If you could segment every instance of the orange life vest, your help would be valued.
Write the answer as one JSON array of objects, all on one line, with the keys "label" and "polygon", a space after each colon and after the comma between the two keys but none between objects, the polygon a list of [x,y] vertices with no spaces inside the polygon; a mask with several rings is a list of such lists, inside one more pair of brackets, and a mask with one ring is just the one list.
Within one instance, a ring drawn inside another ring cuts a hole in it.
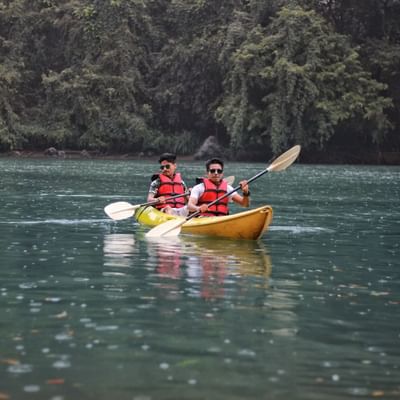
[{"label": "orange life vest", "polygon": [[[177,194],[185,194],[185,188],[182,181],[180,173],[175,173],[172,179],[163,174],[158,174],[157,178],[161,179],[160,180],[160,186],[155,196],[156,198],[162,196],[168,197],[173,196]],[[180,197],[168,200],[164,203],[155,205],[156,209],[161,209],[167,206],[170,206],[174,208],[181,208],[185,206],[185,196]]]},{"label": "orange life vest", "polygon": [[[217,187],[210,179],[204,177],[203,182],[205,189],[203,193],[198,200],[198,205],[208,204],[214,201],[218,198],[227,193],[227,183],[224,179]],[[229,203],[229,197],[225,197],[225,198],[219,201],[215,204],[210,207],[207,212],[199,214],[202,216],[212,216],[229,215],[228,201]]]}]

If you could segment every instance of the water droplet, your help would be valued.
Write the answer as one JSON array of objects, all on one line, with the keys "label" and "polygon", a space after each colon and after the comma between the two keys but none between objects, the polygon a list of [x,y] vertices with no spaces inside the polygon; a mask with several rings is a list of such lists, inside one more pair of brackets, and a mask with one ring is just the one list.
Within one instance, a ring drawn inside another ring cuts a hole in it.
[{"label": "water droplet", "polygon": [[39,391],[40,390],[40,386],[36,385],[27,385],[25,386],[24,387],[24,391],[30,393],[34,393]]},{"label": "water droplet", "polygon": [[28,373],[32,372],[32,366],[28,364],[17,364],[15,365],[10,365],[7,370],[12,373],[19,374]]},{"label": "water droplet", "polygon": [[62,300],[60,299],[62,298],[54,297],[47,297],[46,296],[45,301],[49,302],[56,303]]},{"label": "water droplet", "polygon": [[62,369],[71,367],[71,363],[67,360],[59,360],[53,363],[53,367],[57,369]]},{"label": "water droplet", "polygon": [[165,370],[169,368],[169,364],[164,362],[165,363],[161,363],[160,366],[160,368]]},{"label": "water droplet", "polygon": [[256,354],[253,350],[247,349],[242,349],[238,351],[238,355],[242,356],[251,357],[255,357],[256,355]]},{"label": "water droplet", "polygon": [[30,289],[37,288],[37,287],[36,283],[32,282],[25,282],[27,283],[23,283],[19,285],[19,288],[24,289]]},{"label": "water droplet", "polygon": [[350,394],[360,396],[367,396],[369,393],[368,389],[364,388],[350,388],[349,391]]},{"label": "water droplet", "polygon": [[67,341],[72,339],[71,335],[70,335],[67,333],[60,333],[56,335],[55,338],[58,341]]}]

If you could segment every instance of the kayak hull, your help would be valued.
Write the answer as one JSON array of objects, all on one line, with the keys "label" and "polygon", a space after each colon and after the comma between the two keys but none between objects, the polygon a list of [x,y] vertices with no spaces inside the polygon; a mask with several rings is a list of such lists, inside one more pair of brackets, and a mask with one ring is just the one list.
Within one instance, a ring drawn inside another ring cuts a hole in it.
[{"label": "kayak hull", "polygon": [[[268,228],[272,220],[273,214],[272,208],[268,205],[227,216],[213,217],[193,218],[186,222],[182,227],[182,232],[190,234],[201,235],[214,236],[232,239],[257,240]],[[168,215],[152,207],[141,207],[136,210],[135,215],[136,220],[142,225],[153,227],[161,224],[172,219],[182,219],[179,217]]]}]

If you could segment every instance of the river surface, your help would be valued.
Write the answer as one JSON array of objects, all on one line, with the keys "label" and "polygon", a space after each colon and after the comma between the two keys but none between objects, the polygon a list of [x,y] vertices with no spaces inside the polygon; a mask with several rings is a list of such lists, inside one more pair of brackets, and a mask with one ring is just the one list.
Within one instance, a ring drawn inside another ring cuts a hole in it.
[{"label": "river surface", "polygon": [[[251,185],[252,207],[270,203],[275,212],[271,227],[258,242],[234,241],[181,235],[175,239],[149,241],[144,235],[146,231],[132,219],[114,222],[103,213],[104,205],[121,200],[136,204],[144,203],[151,173],[156,172],[157,164],[149,161],[35,160],[1,158],[0,167],[0,399],[97,400],[234,399],[400,399],[400,167],[293,165],[284,172],[266,174]],[[267,164],[227,163],[225,175],[235,175],[236,183],[266,168]],[[188,185],[192,187],[195,177],[203,174],[203,163],[184,163],[179,167]]]}]

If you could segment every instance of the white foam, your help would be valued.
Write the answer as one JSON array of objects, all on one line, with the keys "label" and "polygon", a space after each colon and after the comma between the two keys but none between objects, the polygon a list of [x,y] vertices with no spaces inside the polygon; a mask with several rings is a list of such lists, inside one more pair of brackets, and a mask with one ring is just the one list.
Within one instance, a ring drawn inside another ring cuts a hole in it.
[{"label": "white foam", "polygon": [[294,226],[271,226],[268,230],[275,231],[286,231],[297,234],[306,233],[317,233],[326,232],[331,233],[334,231],[333,230],[325,228],[319,227],[314,227]]}]

